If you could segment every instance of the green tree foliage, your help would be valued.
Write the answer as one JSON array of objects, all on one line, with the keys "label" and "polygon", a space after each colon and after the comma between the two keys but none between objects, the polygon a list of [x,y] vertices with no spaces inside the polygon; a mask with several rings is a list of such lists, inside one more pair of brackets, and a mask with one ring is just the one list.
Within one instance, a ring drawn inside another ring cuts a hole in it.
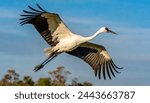
[{"label": "green tree foliage", "polygon": [[52,84],[51,83],[51,79],[49,78],[39,78],[36,84],[38,86],[51,86]]},{"label": "green tree foliage", "polygon": [[78,82],[78,79],[76,78],[73,79],[71,84],[68,84],[67,81],[69,75],[71,75],[71,72],[64,70],[66,69],[62,66],[61,66],[57,68],[52,71],[48,72],[49,73],[49,77],[44,78],[40,78],[36,81],[33,80],[31,76],[24,76],[22,80],[19,77],[21,76],[17,73],[16,72],[16,71],[12,69],[8,70],[7,72],[0,81],[0,86],[69,86],[67,85],[72,86],[92,86],[92,83],[87,82],[83,82],[83,83]]}]

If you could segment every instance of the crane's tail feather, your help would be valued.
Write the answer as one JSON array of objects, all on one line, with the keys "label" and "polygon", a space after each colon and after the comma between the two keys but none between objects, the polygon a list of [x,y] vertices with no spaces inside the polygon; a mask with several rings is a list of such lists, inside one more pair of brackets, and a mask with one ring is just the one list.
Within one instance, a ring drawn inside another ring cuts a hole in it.
[{"label": "crane's tail feather", "polygon": [[44,51],[45,54],[48,58],[52,53],[52,48],[45,48]]}]

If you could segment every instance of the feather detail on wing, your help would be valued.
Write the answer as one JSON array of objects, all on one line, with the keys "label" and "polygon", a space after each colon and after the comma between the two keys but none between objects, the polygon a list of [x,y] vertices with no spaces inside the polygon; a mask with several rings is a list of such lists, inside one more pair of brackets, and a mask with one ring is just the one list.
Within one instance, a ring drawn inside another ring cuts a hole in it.
[{"label": "feather detail on wing", "polygon": [[59,42],[62,37],[65,38],[66,36],[66,38],[72,35],[72,33],[63,22],[59,16],[58,14],[53,13],[49,13],[44,10],[37,4],[37,8],[38,6],[39,10],[37,10],[29,6],[28,6],[31,11],[27,11],[23,10],[24,13],[26,13],[20,16],[24,17],[19,20],[21,20],[20,24],[22,25],[27,24],[33,24],[37,30],[46,41],[49,45],[54,46]]},{"label": "feather detail on wing", "polygon": [[74,50],[70,52],[67,52],[68,54],[78,57],[82,59],[86,62],[92,67],[95,72],[95,76],[99,76],[98,77],[100,80],[103,73],[103,78],[106,79],[106,76],[110,78],[108,79],[111,79],[113,75],[115,78],[115,72],[117,73],[121,73],[116,69],[123,69],[116,66],[106,50],[103,46],[95,44],[88,42],[87,42],[83,44]]}]

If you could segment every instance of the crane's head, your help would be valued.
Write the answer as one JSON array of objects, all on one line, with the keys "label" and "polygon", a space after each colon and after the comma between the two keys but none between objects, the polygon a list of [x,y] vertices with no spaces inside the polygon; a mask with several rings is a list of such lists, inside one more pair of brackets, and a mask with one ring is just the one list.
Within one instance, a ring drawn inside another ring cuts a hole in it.
[{"label": "crane's head", "polygon": [[97,32],[97,34],[103,33],[107,33],[118,34],[114,32],[106,27],[101,27]]}]

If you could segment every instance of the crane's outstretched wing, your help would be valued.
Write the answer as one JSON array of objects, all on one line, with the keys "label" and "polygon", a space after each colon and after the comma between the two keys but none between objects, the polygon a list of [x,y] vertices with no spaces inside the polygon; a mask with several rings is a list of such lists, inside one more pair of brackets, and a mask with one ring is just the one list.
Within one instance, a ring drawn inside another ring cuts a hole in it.
[{"label": "crane's outstretched wing", "polygon": [[101,74],[103,74],[103,78],[106,79],[106,72],[109,78],[110,79],[111,79],[111,75],[113,75],[115,78],[115,73],[113,72],[119,73],[121,73],[116,70],[119,69],[123,69],[118,67],[114,64],[114,63],[106,50],[103,46],[95,44],[88,42],[87,42],[83,44],[74,50],[70,52],[66,52],[71,55],[76,56],[82,59],[86,62],[92,67],[95,72],[95,76],[98,76],[100,80],[101,76]]},{"label": "crane's outstretched wing", "polygon": [[37,10],[29,6],[28,6],[31,11],[28,11],[24,10],[22,11],[26,14],[20,15],[24,18],[19,19],[21,20],[20,24],[22,25],[27,24],[33,24],[37,30],[46,41],[49,45],[54,46],[59,42],[62,37],[64,38],[70,36],[72,33],[63,22],[59,16],[58,14],[53,13],[49,13],[44,10],[37,4],[37,8],[38,6],[39,10]]}]

